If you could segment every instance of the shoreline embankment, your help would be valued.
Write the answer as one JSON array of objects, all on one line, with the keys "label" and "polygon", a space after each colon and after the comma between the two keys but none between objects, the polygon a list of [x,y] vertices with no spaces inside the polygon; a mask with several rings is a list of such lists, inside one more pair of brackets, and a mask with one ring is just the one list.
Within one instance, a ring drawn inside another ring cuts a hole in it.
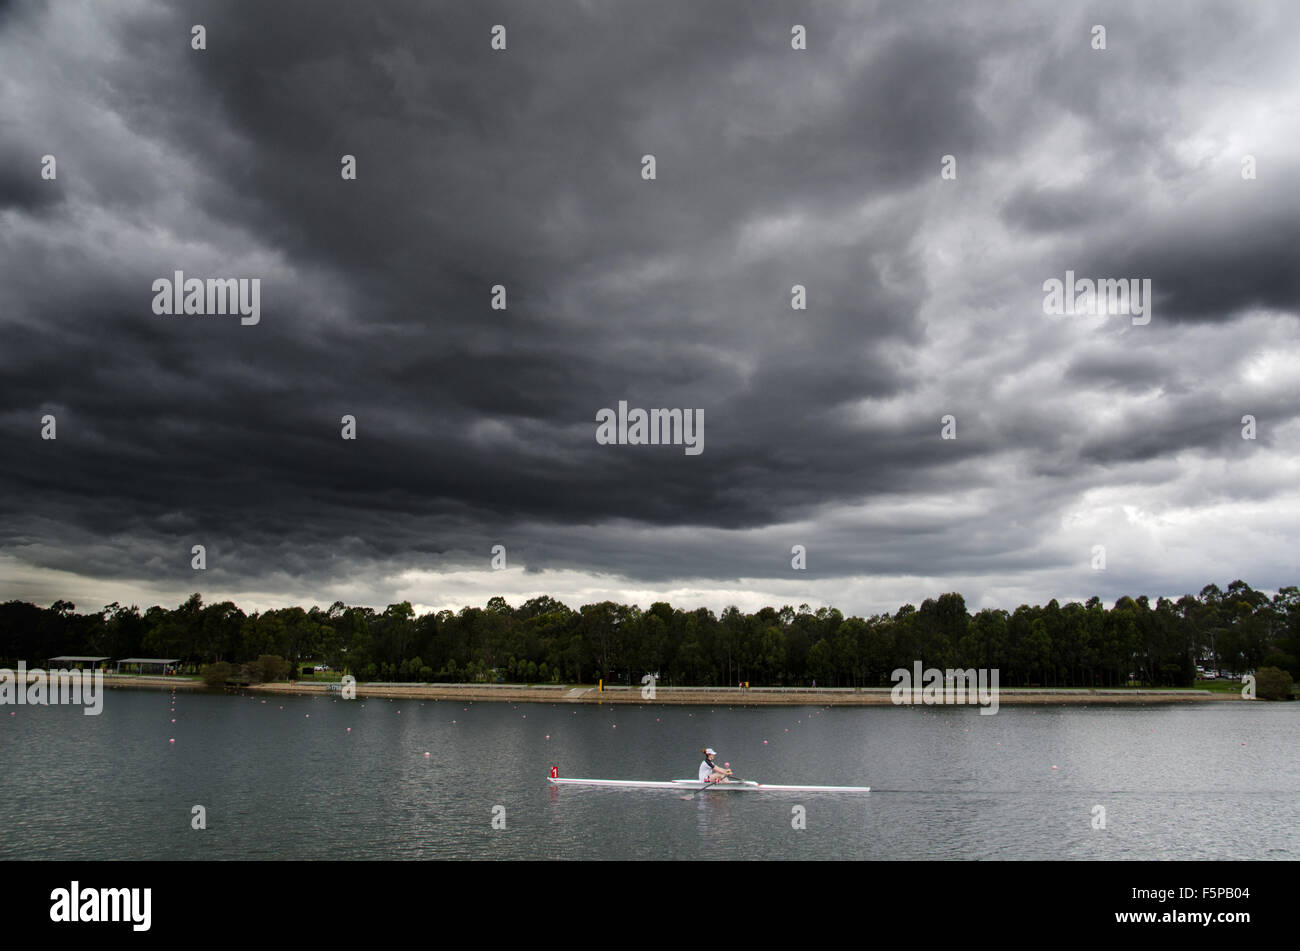
[{"label": "shoreline embankment", "polygon": [[[856,706],[894,705],[891,688],[678,688],[656,687],[653,697],[643,695],[640,687],[597,688],[560,686],[356,683],[356,697],[364,697],[503,702],[586,703],[759,706],[774,705]],[[1239,695],[1192,689],[1181,690],[1008,688],[997,691],[999,704],[1140,703],[1196,702],[1241,699]],[[251,692],[310,695],[338,695],[339,685],[308,683],[269,683],[244,687]]]},{"label": "shoreline embankment", "polygon": [[[710,688],[656,687],[653,697],[643,695],[642,688],[550,685],[425,684],[358,682],[355,686],[357,698],[370,697],[400,699],[506,702],[647,704],[756,706],[779,705],[852,706],[893,705],[892,688]],[[1242,700],[1241,694],[1194,689],[1082,688],[999,688],[998,704],[1140,704]],[[176,677],[104,674],[105,687],[209,690],[201,680]],[[275,694],[337,696],[341,691],[340,683],[288,682],[239,685],[241,691]]]},{"label": "shoreline embankment", "polygon": [[124,675],[105,672],[103,676],[104,686],[109,688],[126,687],[200,690],[207,688],[202,680],[177,676],[145,675],[130,674]]}]

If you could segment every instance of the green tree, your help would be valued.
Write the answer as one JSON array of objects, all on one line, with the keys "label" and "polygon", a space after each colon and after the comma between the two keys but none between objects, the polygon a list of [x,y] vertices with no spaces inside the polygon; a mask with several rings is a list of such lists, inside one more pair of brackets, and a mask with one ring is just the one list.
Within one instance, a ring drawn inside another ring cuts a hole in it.
[{"label": "green tree", "polygon": [[230,679],[234,671],[232,665],[224,661],[219,661],[202,667],[202,677],[206,685],[212,687],[221,687]]},{"label": "green tree", "polygon": [[291,669],[288,661],[283,656],[264,654],[258,657],[255,663],[250,666],[257,679],[262,682],[268,682],[287,678]]},{"label": "green tree", "polygon": [[1256,673],[1256,688],[1258,698],[1266,700],[1286,700],[1291,698],[1292,680],[1289,672],[1275,667],[1260,667]]}]

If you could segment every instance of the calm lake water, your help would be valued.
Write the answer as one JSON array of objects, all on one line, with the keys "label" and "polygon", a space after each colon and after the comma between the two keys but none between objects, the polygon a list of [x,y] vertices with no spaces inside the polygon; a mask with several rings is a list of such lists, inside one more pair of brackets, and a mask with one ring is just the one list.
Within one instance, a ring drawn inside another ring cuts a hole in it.
[{"label": "calm lake water", "polygon": [[[552,705],[176,694],[139,690],[109,690],[98,718],[71,707],[0,707],[0,858],[74,859],[683,859],[1300,859],[1300,704],[1231,703],[1135,706],[1003,706],[995,717],[964,707],[768,708]],[[658,780],[694,777],[703,745],[714,746],[739,776],[776,784],[871,785],[869,795],[709,793],[685,800],[673,790],[554,788],[545,779],[552,764],[562,776]],[[207,830],[190,829],[194,805],[206,807]],[[806,829],[791,827],[796,805],[805,809]],[[1097,805],[1105,808],[1105,829],[1093,829]],[[492,828],[497,806],[504,807],[505,829]]]}]

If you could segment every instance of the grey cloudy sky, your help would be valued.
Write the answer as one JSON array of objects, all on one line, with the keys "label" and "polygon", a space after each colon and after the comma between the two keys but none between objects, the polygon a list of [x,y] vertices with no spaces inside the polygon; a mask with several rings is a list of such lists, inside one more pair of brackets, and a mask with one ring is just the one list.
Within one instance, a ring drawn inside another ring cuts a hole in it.
[{"label": "grey cloudy sky", "polygon": [[[1125,3],[387,2],[0,3],[0,599],[176,604],[194,590],[250,608],[333,602],[447,608],[550,594],[574,606],[602,599],[718,608],[808,603],[868,614],[956,589],[972,608],[1125,594],[1176,595],[1240,577],[1266,590],[1299,581],[1300,197],[1300,7],[1292,3]],[[154,315],[152,283],[179,270],[191,277],[261,278],[261,319]],[[705,450],[596,443],[596,412],[623,399],[634,407],[702,408]],[[1152,320],[1044,313],[1044,280],[1078,277],[1151,279]],[[492,285],[507,286],[508,310],[489,308]],[[807,286],[807,310],[791,310],[791,285]],[[191,545],[207,546],[207,570],[191,570]],[[341,178],[341,155],[357,156],[357,181]],[[340,439],[342,415],[357,417],[358,439]],[[791,569],[791,546],[807,547],[807,570]],[[207,49],[191,49],[191,25],[206,26]],[[808,49],[791,49],[792,25],[806,26]],[[506,26],[507,49],[490,49],[493,25]],[[495,544],[506,546],[507,570],[489,568]],[[56,156],[57,179],[41,180],[42,156]],[[43,415],[57,418],[57,440],[41,439]],[[956,156],[956,180],[940,178],[942,156]],[[956,440],[940,438],[943,415],[956,416]],[[1244,414],[1257,417],[1258,438],[1241,438]],[[1106,546],[1106,571],[1091,568],[1093,545]],[[1092,25],[1106,26],[1106,50],[1092,49]],[[656,156],[656,181],[641,178],[644,154]]]}]

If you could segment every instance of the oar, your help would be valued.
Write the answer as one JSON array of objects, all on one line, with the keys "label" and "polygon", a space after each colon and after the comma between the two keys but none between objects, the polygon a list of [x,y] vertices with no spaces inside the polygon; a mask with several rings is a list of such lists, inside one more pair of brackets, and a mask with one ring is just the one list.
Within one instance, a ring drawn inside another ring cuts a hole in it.
[{"label": "oar", "polygon": [[743,778],[736,775],[732,772],[728,770],[728,778],[730,782],[740,784],[759,786],[761,784],[756,781]]}]

